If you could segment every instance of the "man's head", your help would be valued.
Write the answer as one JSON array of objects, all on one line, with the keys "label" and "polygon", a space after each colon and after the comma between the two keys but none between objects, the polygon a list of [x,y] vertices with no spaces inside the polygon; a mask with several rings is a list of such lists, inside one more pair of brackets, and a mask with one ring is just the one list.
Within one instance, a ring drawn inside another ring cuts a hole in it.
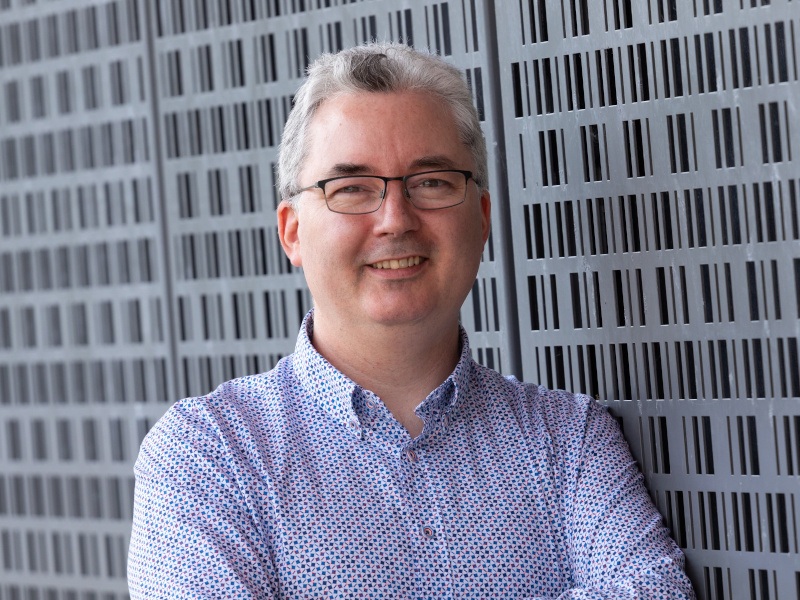
[{"label": "man's head", "polygon": [[405,45],[396,43],[376,43],[344,50],[336,54],[324,54],[309,67],[307,79],[299,89],[294,99],[294,106],[286,123],[280,148],[278,170],[278,185],[281,198],[289,201],[303,185],[298,179],[309,150],[309,128],[315,114],[322,103],[339,95],[363,92],[387,92],[422,91],[438,98],[452,113],[461,140],[471,153],[475,167],[474,179],[483,191],[488,189],[487,151],[477,112],[473,105],[470,91],[460,71],[437,56],[415,50]]},{"label": "man's head", "polygon": [[322,59],[311,67],[311,80],[301,89],[296,106],[283,135],[281,162],[283,199],[278,208],[278,235],[291,264],[302,268],[315,304],[315,335],[319,342],[324,330],[349,331],[406,326],[428,333],[440,326],[455,335],[460,307],[473,285],[490,227],[490,198],[485,186],[485,147],[470,94],[458,71],[435,58],[401,46],[367,46]]}]

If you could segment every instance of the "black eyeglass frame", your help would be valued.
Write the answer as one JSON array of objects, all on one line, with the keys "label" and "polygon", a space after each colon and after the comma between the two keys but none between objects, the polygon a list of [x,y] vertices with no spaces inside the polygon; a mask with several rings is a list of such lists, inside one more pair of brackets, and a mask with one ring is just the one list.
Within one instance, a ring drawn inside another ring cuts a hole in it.
[{"label": "black eyeglass frame", "polygon": [[[362,214],[369,214],[375,212],[380,209],[385,198],[388,187],[388,182],[393,181],[402,181],[402,190],[405,197],[411,204],[420,210],[439,210],[456,206],[463,203],[466,198],[466,187],[470,179],[478,183],[473,175],[472,171],[456,169],[438,169],[436,170],[426,171],[393,177],[387,177],[376,175],[344,175],[320,180],[309,186],[300,189],[291,197],[293,198],[299,195],[300,193],[314,189],[322,189],[327,208],[332,212],[339,214],[357,215]],[[432,208],[418,207],[411,199],[407,186],[407,181],[411,178],[423,175],[435,174],[433,173],[461,173],[465,178],[465,193],[463,198],[459,202],[445,206]],[[384,189],[380,196],[380,201],[374,209],[362,212],[348,212],[338,211],[331,208],[325,190],[325,185],[333,181],[351,178],[364,178],[379,179],[384,182]]]}]

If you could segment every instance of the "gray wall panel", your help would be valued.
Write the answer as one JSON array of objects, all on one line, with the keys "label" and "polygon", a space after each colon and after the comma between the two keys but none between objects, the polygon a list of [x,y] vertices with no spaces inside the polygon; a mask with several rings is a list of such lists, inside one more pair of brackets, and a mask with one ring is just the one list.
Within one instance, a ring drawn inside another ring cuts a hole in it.
[{"label": "gray wall panel", "polygon": [[493,229],[475,286],[461,313],[478,361],[532,381],[596,395],[618,416],[654,498],[686,556],[700,598],[800,598],[800,478],[800,243],[798,129],[800,5],[797,0],[643,0],[402,1],[272,0],[136,0],[52,2],[0,1],[0,598],[125,598],[125,552],[131,520],[132,466],[141,438],[174,398],[206,393],[228,378],[267,369],[292,349],[301,317],[311,304],[301,273],[289,264],[276,241],[274,171],[282,126],[309,59],[371,39],[402,39],[442,54],[467,72],[493,157],[490,167]]},{"label": "gray wall panel", "polygon": [[75,2],[0,6],[0,273],[0,554],[0,598],[125,596],[125,564],[131,517],[132,467],[140,439],[174,396],[161,210],[154,153],[144,4],[120,1],[108,3]]},{"label": "gray wall panel", "polygon": [[644,2],[564,0],[560,2],[528,1],[498,15],[498,31],[514,32],[499,57],[511,203],[514,261],[524,377],[548,385],[585,391],[606,402],[620,419],[657,503],[687,555],[689,572],[702,598],[769,598],[798,595],[796,436],[798,406],[798,228],[797,105],[798,83],[795,33],[800,25],[797,3]]}]

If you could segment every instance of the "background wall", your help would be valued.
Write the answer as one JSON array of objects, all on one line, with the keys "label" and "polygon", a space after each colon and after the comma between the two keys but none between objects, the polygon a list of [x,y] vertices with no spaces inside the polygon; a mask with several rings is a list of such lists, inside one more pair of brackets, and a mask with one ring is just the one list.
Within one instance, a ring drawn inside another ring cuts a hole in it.
[{"label": "background wall", "polygon": [[434,50],[466,70],[495,161],[491,167],[494,226],[477,282],[462,311],[478,361],[529,380],[594,394],[618,415],[654,497],[685,554],[700,598],[800,599],[800,374],[797,361],[800,332],[800,78],[800,2],[794,0],[527,0],[371,1],[319,0],[0,0],[0,599],[126,598],[125,563],[131,515],[132,465],[142,436],[175,398],[206,393],[227,378],[268,369],[290,350],[310,300],[301,276],[282,255],[275,233],[273,171],[282,126],[305,67],[312,57],[375,38],[399,39]]}]

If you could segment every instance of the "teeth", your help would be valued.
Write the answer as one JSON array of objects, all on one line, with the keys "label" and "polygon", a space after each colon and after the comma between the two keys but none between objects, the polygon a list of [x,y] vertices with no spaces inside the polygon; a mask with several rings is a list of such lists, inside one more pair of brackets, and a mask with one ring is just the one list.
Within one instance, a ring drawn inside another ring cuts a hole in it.
[{"label": "teeth", "polygon": [[416,256],[407,258],[386,260],[370,265],[374,268],[381,269],[396,269],[419,265],[422,257]]}]

